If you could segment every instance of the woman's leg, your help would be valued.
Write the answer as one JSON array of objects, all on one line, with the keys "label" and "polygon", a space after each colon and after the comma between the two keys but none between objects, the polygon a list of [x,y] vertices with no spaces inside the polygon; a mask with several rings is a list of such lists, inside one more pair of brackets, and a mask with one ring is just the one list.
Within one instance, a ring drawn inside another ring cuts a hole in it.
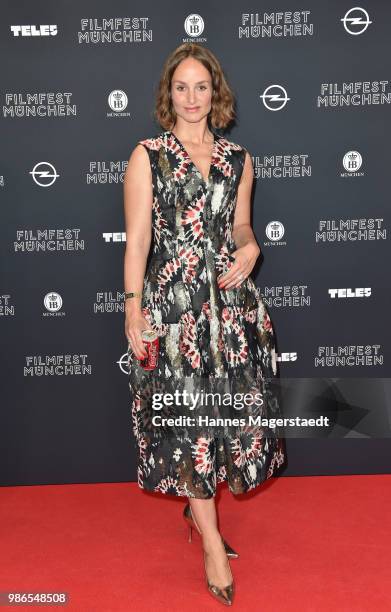
[{"label": "woman's leg", "polygon": [[215,497],[207,499],[189,498],[193,517],[201,532],[203,547],[205,553],[205,566],[209,581],[221,588],[226,586],[232,582],[231,574],[225,549],[218,529]]}]

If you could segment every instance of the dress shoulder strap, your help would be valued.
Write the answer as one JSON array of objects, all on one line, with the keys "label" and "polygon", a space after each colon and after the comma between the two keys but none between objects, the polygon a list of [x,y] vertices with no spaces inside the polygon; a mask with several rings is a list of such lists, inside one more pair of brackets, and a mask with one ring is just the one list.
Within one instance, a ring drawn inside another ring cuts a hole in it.
[{"label": "dress shoulder strap", "polygon": [[162,142],[161,138],[158,134],[158,136],[151,137],[138,141],[137,145],[138,144],[142,144],[147,150],[151,151],[160,149]]}]

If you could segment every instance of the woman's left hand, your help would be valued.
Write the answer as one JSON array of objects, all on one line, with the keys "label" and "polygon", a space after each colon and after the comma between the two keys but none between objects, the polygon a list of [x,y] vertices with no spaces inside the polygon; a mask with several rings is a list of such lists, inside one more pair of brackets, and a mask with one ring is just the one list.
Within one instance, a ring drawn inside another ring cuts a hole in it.
[{"label": "woman's left hand", "polygon": [[235,261],[228,271],[218,276],[217,279],[219,284],[219,288],[226,290],[227,289],[239,287],[242,283],[250,274],[260,254],[260,249],[256,243],[252,242],[239,248],[231,254],[235,257]]}]

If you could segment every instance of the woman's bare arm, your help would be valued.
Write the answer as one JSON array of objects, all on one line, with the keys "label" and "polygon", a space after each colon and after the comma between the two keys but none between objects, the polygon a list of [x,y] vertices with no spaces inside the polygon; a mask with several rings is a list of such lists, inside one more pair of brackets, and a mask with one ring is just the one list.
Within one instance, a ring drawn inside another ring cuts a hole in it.
[{"label": "woman's bare arm", "polygon": [[241,179],[238,188],[237,201],[235,210],[235,214],[233,226],[233,238],[237,247],[239,248],[252,243],[256,251],[257,244],[250,222],[251,213],[250,209],[251,205],[251,195],[254,176],[252,161],[248,152],[246,151],[244,166]]},{"label": "woman's bare arm", "polygon": [[[152,208],[153,194],[151,169],[148,154],[143,145],[137,144],[130,156],[124,179],[124,207],[126,238],[126,246],[124,258],[124,286],[125,292],[142,292],[147,260],[152,238]],[[145,351],[141,336],[143,318],[141,308],[141,297],[135,297],[125,300],[125,311],[126,315],[125,332],[132,345],[135,354],[145,356]]]},{"label": "woman's bare arm", "polygon": [[[237,247],[235,254],[236,261],[231,267],[229,271],[219,277],[219,287],[225,289],[230,289],[234,287],[239,287],[243,281],[251,272],[260,253],[260,249],[251,226],[251,196],[254,174],[252,161],[248,152],[246,151],[244,167],[238,189],[237,199],[232,234],[233,239]],[[238,281],[237,276],[240,272],[243,276],[243,279]]]}]

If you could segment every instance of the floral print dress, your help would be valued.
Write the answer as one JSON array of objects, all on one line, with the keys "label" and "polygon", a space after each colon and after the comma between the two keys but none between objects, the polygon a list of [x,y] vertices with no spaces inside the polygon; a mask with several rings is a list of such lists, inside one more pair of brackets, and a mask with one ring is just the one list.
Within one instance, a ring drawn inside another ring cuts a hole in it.
[{"label": "floral print dress", "polygon": [[232,235],[237,192],[244,165],[246,149],[213,132],[214,142],[207,182],[174,133],[168,130],[140,142],[148,153],[151,167],[153,188],[152,225],[153,242],[144,282],[141,306],[143,314],[158,335],[159,347],[157,367],[146,371],[128,346],[132,427],[138,458],[137,473],[139,488],[179,496],[209,498],[215,495],[217,484],[227,480],[230,491],[235,495],[247,492],[271,477],[286,457],[282,438],[278,436],[278,429],[237,427],[203,433],[198,429],[186,428],[186,435],[175,435],[175,429],[151,428],[151,390],[169,384],[174,389],[186,380],[205,380],[212,385],[222,381],[234,383],[242,389],[258,388],[264,397],[262,417],[280,417],[280,402],[272,383],[277,374],[275,342],[271,320],[260,293],[251,278],[245,279],[239,287],[225,290],[218,287],[217,277],[232,265],[236,248]]}]

